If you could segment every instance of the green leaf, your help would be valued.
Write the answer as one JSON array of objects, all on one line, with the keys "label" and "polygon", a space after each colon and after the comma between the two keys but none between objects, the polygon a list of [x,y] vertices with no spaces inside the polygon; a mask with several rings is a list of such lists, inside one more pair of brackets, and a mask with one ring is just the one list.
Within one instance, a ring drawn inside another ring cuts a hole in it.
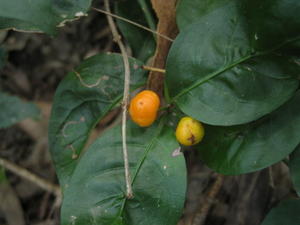
[{"label": "green leaf", "polygon": [[27,118],[32,117],[38,117],[40,113],[40,112],[36,105],[35,104],[22,101],[20,98],[13,96],[8,95],[4,93],[0,92],[0,103],[1,107],[0,114],[0,128],[5,128],[10,126]]},{"label": "green leaf", "polygon": [[[299,38],[300,33],[298,28],[300,27],[300,19],[298,15],[300,8],[300,2],[297,0],[267,0],[263,1],[257,0],[243,0],[245,3],[238,7],[240,12],[244,11],[244,15],[247,19],[247,23],[249,35],[252,39],[252,44],[255,49],[262,50],[266,48],[272,48],[277,45],[281,45],[282,43],[290,40],[295,38]],[[238,2],[237,0],[234,1]]]},{"label": "green leaf", "polygon": [[300,144],[292,154],[291,153],[289,165],[291,177],[294,184],[294,186],[297,192],[298,196],[300,196]]},{"label": "green leaf", "polygon": [[78,0],[74,1],[64,0],[42,0],[44,1],[36,0],[2,0],[0,3],[0,29],[14,28],[18,30],[33,31],[40,31],[45,32],[49,34],[55,34],[57,26],[62,25],[64,21],[75,19],[76,17],[83,16],[89,8],[92,0]]},{"label": "green leaf", "polygon": [[[296,78],[300,71],[300,67],[288,56],[279,53],[287,45],[300,39],[300,32],[296,24],[300,23],[300,18],[293,17],[291,22],[294,26],[294,32],[289,32],[285,35],[270,41],[273,45],[266,44],[263,40],[270,35],[267,31],[263,32],[249,25],[251,18],[249,9],[235,6],[236,1],[227,1],[222,3],[215,1],[216,5],[209,4],[204,15],[191,25],[184,28],[180,33],[172,46],[167,61],[166,72],[166,83],[170,92],[171,101],[175,102],[184,113],[208,124],[229,126],[246,123],[257,119],[276,109],[290,98],[298,87],[299,82]],[[263,13],[260,12],[261,23],[266,24],[269,20],[263,17]],[[286,19],[276,21],[283,27]],[[268,11],[263,3],[263,10],[268,16]],[[298,8],[299,3],[295,3],[295,8]],[[254,0],[258,9],[259,3]],[[242,12],[247,12],[248,18]],[[248,5],[247,1],[240,1]],[[216,8],[209,9],[210,5]],[[291,13],[286,10],[286,14]],[[258,32],[253,35],[253,31]]]},{"label": "green leaf", "polygon": [[299,215],[300,209],[300,200],[298,199],[289,199],[291,200],[286,200],[282,202],[278,206],[271,210],[264,220],[261,225],[299,225],[300,223],[300,213]]},{"label": "green leaf", "polygon": [[125,199],[125,183],[122,148],[121,127],[117,126],[107,132],[90,146],[81,159],[73,175],[69,186],[65,191],[62,209],[62,225],[72,224],[74,225],[93,224],[110,225],[114,224],[123,225],[176,225],[181,215],[185,198],[186,184],[186,174],[185,161],[182,154],[175,157],[172,154],[179,146],[175,138],[173,130],[168,127],[162,121],[147,128],[141,128],[131,123],[128,124],[127,131],[127,139],[130,169],[132,180],[134,199]]},{"label": "green leaf", "polygon": [[[85,146],[90,132],[98,122],[102,118],[114,107],[120,102],[123,93],[124,73],[123,59],[121,55],[108,53],[109,54],[100,54],[92,57],[86,60],[63,80],[56,91],[53,107],[50,120],[49,131],[49,139],[50,149],[52,156],[60,182],[63,188],[67,185],[69,179],[78,161],[78,157]],[[145,83],[145,71],[140,68],[142,63],[130,57],[131,75],[131,84],[133,88],[141,85]]]},{"label": "green leaf", "polygon": [[[155,48],[155,42],[153,34],[140,28],[121,20],[117,20],[117,24],[123,35],[128,42],[133,52],[134,57],[141,60],[145,62],[154,54]],[[145,15],[151,14],[152,11],[148,12],[150,7],[146,4],[148,10],[144,13],[138,1],[125,0],[127,1],[115,1],[115,10],[116,14],[120,16],[142,25],[148,27],[146,17]]]},{"label": "green leaf", "polygon": [[238,20],[242,22],[247,33],[251,40],[252,46],[256,49],[264,50],[266,47],[271,48],[293,37],[299,36],[299,30],[297,29],[300,25],[300,20],[297,14],[300,9],[300,2],[297,0],[263,0],[265,1],[257,0],[196,0],[192,1],[188,0],[181,0],[178,5],[177,10],[177,22],[180,29],[181,30],[188,26],[189,24],[194,23],[200,20],[204,17],[210,14],[219,17],[226,13],[226,19],[231,20]]},{"label": "green leaf", "polygon": [[177,6],[176,11],[176,16],[177,24],[180,30],[184,29],[187,26],[198,21],[201,17],[210,13],[213,11],[217,11],[219,8],[230,7],[230,5],[234,4],[234,0],[192,0],[194,1],[186,0],[180,0]]},{"label": "green leaf", "polygon": [[204,138],[199,147],[201,158],[212,169],[220,173],[234,175],[252,172],[265,168],[283,159],[291,153],[300,142],[300,92],[299,90],[294,97],[274,112],[262,119],[254,123],[241,126],[227,127],[220,127],[206,126],[206,133]]}]

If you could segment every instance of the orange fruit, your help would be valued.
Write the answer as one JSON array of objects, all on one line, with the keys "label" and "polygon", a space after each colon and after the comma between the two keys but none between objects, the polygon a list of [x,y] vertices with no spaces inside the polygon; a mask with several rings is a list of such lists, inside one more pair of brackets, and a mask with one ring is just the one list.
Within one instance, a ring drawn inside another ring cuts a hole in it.
[{"label": "orange fruit", "polygon": [[146,127],[151,125],[155,120],[157,116],[158,108],[159,110],[160,101],[159,96],[154,92],[149,90],[145,90],[139,93],[131,100],[129,108],[129,113],[133,121],[137,124],[142,127]]}]

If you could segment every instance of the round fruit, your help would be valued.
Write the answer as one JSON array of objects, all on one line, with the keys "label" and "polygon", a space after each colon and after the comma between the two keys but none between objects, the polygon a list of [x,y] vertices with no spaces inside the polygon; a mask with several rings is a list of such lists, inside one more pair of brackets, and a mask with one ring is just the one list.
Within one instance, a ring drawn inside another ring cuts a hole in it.
[{"label": "round fruit", "polygon": [[160,102],[160,100],[158,96],[155,92],[148,90],[144,90],[136,95],[130,102],[129,113],[133,121],[139,125],[139,126],[144,127],[150,126],[155,120],[157,116],[157,112],[159,108]]},{"label": "round fruit", "polygon": [[204,133],[204,128],[202,124],[198,121],[190,117],[183,117],[179,122],[176,129],[176,137],[179,143],[183,145],[188,146],[194,145],[198,143],[203,139]]}]

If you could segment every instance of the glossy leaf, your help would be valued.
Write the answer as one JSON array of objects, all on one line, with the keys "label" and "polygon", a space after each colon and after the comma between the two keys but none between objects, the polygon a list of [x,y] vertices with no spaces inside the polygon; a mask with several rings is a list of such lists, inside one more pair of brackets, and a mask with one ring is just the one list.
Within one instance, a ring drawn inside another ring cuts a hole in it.
[{"label": "glossy leaf", "polygon": [[[133,52],[134,57],[143,61],[147,61],[154,53],[155,47],[155,42],[153,34],[140,28],[128,23],[121,20],[117,20],[117,24],[123,35],[128,42]],[[140,0],[136,1],[127,0],[125,1],[115,1],[115,10],[116,14],[146,27],[148,26],[145,14],[143,12],[141,5],[139,4]],[[152,13],[151,8],[152,7],[147,4],[147,0],[143,2],[145,2],[147,9],[146,13],[150,14]],[[149,15],[150,17],[153,15]]]},{"label": "glossy leaf", "polygon": [[[251,9],[256,5],[243,0],[237,5],[236,1],[226,1],[222,3],[213,0],[216,4],[208,4],[207,8],[201,17],[191,25],[185,27],[176,39],[170,51],[167,61],[166,81],[171,98],[184,113],[208,124],[229,126],[246,123],[257,119],[276,109],[290,98],[297,88],[299,83],[296,77],[299,73],[300,67],[288,56],[279,54],[286,45],[297,41],[300,37],[300,33],[297,25],[300,21],[299,17],[288,17],[294,25],[294,30],[271,41],[274,45],[270,46],[265,39],[270,36],[266,29],[263,33],[259,27],[249,25],[252,18]],[[283,14],[277,21],[278,26],[284,26],[286,19]],[[264,14],[260,12],[261,24],[267,24],[270,18],[264,18]],[[269,9],[263,4],[263,11],[268,15]],[[250,4],[249,9],[243,7]],[[294,7],[298,8],[298,1]],[[286,7],[291,8],[288,2]],[[272,25],[269,30],[275,29]],[[285,16],[291,11],[287,10]],[[259,5],[258,1],[253,1]]]},{"label": "glossy leaf", "polygon": [[263,0],[265,1],[257,0],[196,0],[192,1],[188,0],[181,0],[177,8],[177,21],[178,25],[181,30],[191,24],[200,20],[204,17],[210,14],[219,17],[225,13],[229,20],[238,20],[242,22],[246,31],[251,41],[252,46],[257,50],[265,50],[266,47],[271,48],[294,37],[299,37],[299,30],[297,29],[300,25],[300,20],[297,15],[300,9],[300,2],[297,0]]},{"label": "glossy leaf", "polygon": [[[176,13],[176,18],[179,29],[181,30],[188,26],[189,25],[196,22],[202,17],[214,11],[216,11],[225,7],[230,7],[235,4],[235,0],[196,0],[192,1],[188,0],[180,0],[178,3]],[[235,16],[235,14],[232,15]]]},{"label": "glossy leaf", "polygon": [[89,8],[92,0],[78,0],[74,1],[64,0],[11,0],[7,1],[3,0],[0,3],[0,29],[4,29],[11,28],[19,30],[32,31],[40,31],[45,32],[49,34],[55,34],[57,26],[62,25],[64,21],[71,20],[84,15]]},{"label": "glossy leaf", "polygon": [[212,169],[220,173],[234,175],[252,172],[265,168],[283,159],[291,153],[300,142],[300,92],[299,90],[294,97],[274,112],[262,119],[251,124],[231,127],[218,127],[206,126],[206,134],[199,147],[201,158]]},{"label": "glossy leaf", "polygon": [[0,103],[1,107],[0,114],[0,128],[5,128],[10,126],[27,118],[31,117],[36,118],[39,116],[40,112],[36,105],[32,103],[26,102],[17,97],[8,95],[4,93],[0,92]]},{"label": "glossy leaf", "polygon": [[285,200],[282,202],[276,207],[271,210],[264,220],[261,225],[299,225],[300,223],[300,213],[299,215],[300,209],[300,200],[298,199],[292,199],[288,200]]},{"label": "glossy leaf", "polygon": [[109,225],[115,224],[122,225],[176,225],[181,215],[185,197],[186,185],[186,170],[183,154],[174,157],[172,154],[179,146],[175,138],[173,129],[168,128],[162,121],[158,124],[155,124],[148,128],[142,128],[138,127],[132,123],[128,124],[127,132],[130,169],[131,173],[134,197],[133,199],[126,199],[124,195],[126,194],[122,150],[121,127],[116,127],[108,131],[94,143],[82,157],[73,175],[69,186],[65,191],[64,199],[62,209],[62,225],[72,224],[75,225],[94,224]]},{"label": "glossy leaf", "polygon": [[291,154],[290,159],[289,165],[291,177],[294,184],[294,186],[297,192],[298,196],[300,196],[300,146],[298,146],[295,151]]},{"label": "glossy leaf", "polygon": [[266,48],[274,49],[274,46],[283,44],[285,42],[289,42],[292,40],[295,44],[297,38],[299,42],[300,33],[298,28],[300,27],[300,19],[298,15],[300,8],[300,2],[297,0],[267,0],[263,1],[257,0],[242,0],[245,2],[239,6],[239,11],[245,12],[244,13],[245,18],[249,18],[246,21],[247,23],[249,35],[252,39],[252,45],[258,50],[262,50],[262,51]]},{"label": "glossy leaf", "polygon": [[[101,118],[102,118],[114,107],[120,102],[123,93],[124,73],[124,69],[122,56],[118,54],[110,54],[100,54],[87,59],[64,79],[59,86],[56,92],[50,121],[49,132],[49,139],[50,149],[59,179],[63,187],[68,181],[77,163],[78,158],[86,143],[90,132]],[[133,88],[144,84],[145,80],[145,72],[140,67],[142,63],[132,58],[130,59],[131,73],[131,84]]]}]

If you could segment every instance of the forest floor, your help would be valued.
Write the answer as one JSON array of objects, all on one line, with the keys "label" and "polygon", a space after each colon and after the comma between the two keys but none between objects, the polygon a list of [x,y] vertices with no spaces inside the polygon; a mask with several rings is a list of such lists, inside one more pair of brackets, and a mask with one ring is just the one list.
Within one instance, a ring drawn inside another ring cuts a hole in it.
[{"label": "forest floor", "polygon": [[[5,66],[0,72],[0,90],[10,94],[18,96],[25,100],[36,102],[43,112],[43,119],[39,122],[28,120],[6,129],[0,129],[0,156],[24,168],[56,185],[57,180],[49,153],[47,139],[47,125],[54,93],[59,83],[65,76],[69,72],[85,58],[101,52],[118,51],[117,46],[113,43],[111,34],[105,16],[93,11],[88,17],[84,17],[59,29],[57,37],[50,37],[44,34],[21,33],[13,31],[0,31],[0,47],[5,49],[8,55],[8,60]],[[186,156],[188,171],[188,185],[187,198],[183,215],[179,224],[184,225],[192,224],[193,217],[198,217],[198,224],[221,225],[258,225],[272,206],[276,205],[278,201],[294,193],[293,192],[288,169],[283,162],[258,172],[239,176],[232,176],[220,177],[211,170],[203,165],[195,152],[188,152]],[[0,184],[0,225],[54,225],[59,224],[59,207],[56,203],[54,195],[42,189],[35,184],[6,170],[8,181]],[[104,129],[110,120],[106,124],[102,124],[99,129]]]}]

